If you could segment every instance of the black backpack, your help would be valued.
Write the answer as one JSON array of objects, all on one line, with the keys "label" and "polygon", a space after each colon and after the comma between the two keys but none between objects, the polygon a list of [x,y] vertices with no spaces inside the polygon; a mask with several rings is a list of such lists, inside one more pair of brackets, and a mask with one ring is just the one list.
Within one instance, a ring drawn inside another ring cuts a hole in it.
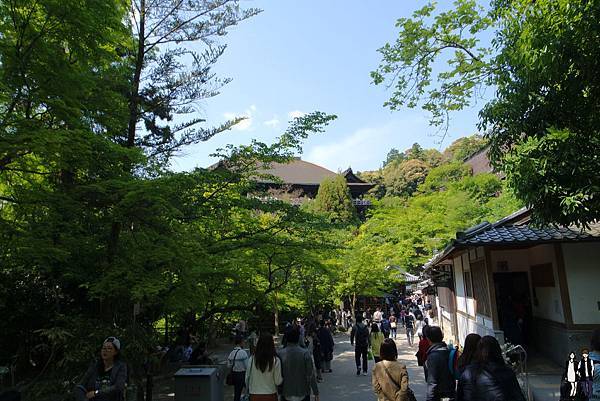
[{"label": "black backpack", "polygon": [[364,325],[357,325],[356,336],[356,345],[363,346],[367,346],[368,344],[369,331],[367,327]]}]

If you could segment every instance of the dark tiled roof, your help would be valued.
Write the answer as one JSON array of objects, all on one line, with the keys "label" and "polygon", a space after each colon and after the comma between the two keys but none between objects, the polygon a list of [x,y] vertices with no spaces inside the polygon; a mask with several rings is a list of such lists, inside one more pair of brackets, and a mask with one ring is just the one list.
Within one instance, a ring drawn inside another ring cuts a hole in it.
[{"label": "dark tiled roof", "polygon": [[[336,173],[325,168],[298,158],[295,158],[288,163],[271,163],[270,168],[266,169],[259,169],[259,173],[278,177],[284,183],[288,184],[305,185],[314,185],[318,186],[325,178],[332,178],[336,176]],[[373,184],[362,182],[348,182],[348,185],[353,186],[366,187],[368,188],[373,186]],[[267,179],[261,179],[260,182],[272,182]],[[343,173],[352,173],[352,170],[347,170]]]},{"label": "dark tiled roof", "polygon": [[530,209],[524,208],[492,224],[485,222],[470,228],[463,232],[457,232],[456,239],[451,241],[444,250],[436,254],[423,266],[426,270],[443,262],[456,250],[474,246],[528,246],[533,246],[539,244],[559,242],[600,241],[600,221],[592,223],[585,230],[574,226],[568,227],[558,227],[548,226],[540,228],[530,226]]},{"label": "dark tiled roof", "polygon": [[572,241],[582,241],[594,239],[600,239],[600,235],[596,232],[564,227],[552,227],[536,228],[528,226],[518,226],[492,227],[491,225],[486,229],[481,230],[469,235],[459,236],[454,242],[455,247],[456,246],[505,245],[557,242]]}]

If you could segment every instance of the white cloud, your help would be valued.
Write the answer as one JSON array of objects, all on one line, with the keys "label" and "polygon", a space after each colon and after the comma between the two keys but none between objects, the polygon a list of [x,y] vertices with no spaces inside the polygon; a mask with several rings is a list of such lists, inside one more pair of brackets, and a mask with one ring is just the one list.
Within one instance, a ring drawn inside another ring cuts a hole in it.
[{"label": "white cloud", "polygon": [[232,120],[239,117],[243,117],[246,118],[231,128],[234,130],[243,131],[253,131],[253,125],[254,115],[257,109],[255,105],[251,105],[245,112],[240,114],[238,113],[234,113],[228,112],[223,114],[224,118],[228,120]]},{"label": "white cloud", "polygon": [[297,118],[305,115],[307,114],[299,110],[293,110],[295,111],[291,111],[288,113],[288,117],[291,119]]},{"label": "white cloud", "polygon": [[269,127],[274,128],[278,126],[279,126],[280,122],[276,115],[271,120],[265,121],[263,124]]},{"label": "white cloud", "polygon": [[394,121],[378,126],[359,128],[349,135],[345,135],[336,140],[307,147],[303,159],[325,167],[333,171],[344,170],[351,166],[356,171],[372,170],[379,168],[387,153],[393,146],[401,150],[408,148],[412,143],[424,138],[416,138],[411,135],[398,135],[403,132],[422,132],[427,127],[425,119],[422,123],[415,119],[408,118],[400,121]]}]

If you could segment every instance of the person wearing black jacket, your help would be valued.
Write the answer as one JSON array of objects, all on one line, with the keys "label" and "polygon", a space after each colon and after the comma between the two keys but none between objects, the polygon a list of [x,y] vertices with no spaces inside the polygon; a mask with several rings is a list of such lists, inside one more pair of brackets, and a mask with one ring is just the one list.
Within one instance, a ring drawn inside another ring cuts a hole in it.
[{"label": "person wearing black jacket", "polygon": [[425,366],[428,372],[426,381],[427,383],[427,392],[426,401],[441,401],[443,400],[454,401],[456,396],[455,387],[455,381],[450,371],[448,362],[450,354],[450,351],[447,346],[443,341],[443,333],[440,327],[436,326],[430,326],[429,331],[429,339],[432,343],[427,352]]},{"label": "person wearing black jacket", "polygon": [[495,337],[489,336],[483,336],[478,345],[474,362],[466,367],[458,382],[457,397],[457,401],[525,401],[525,398],[521,390],[515,374],[511,368],[505,364],[499,344]]},{"label": "person wearing black jacket", "polygon": [[101,349],[101,359],[93,362],[79,383],[74,390],[74,396],[77,401],[85,401],[92,398],[96,401],[122,401],[124,398],[124,393],[128,376],[126,363],[120,360],[121,343],[116,337],[108,337],[104,342]]},{"label": "person wearing black jacket", "polygon": [[318,333],[318,337],[320,345],[321,358],[322,364],[322,371],[323,373],[327,372],[331,373],[331,360],[333,359],[334,341],[331,333],[325,325],[325,321],[321,319],[320,326]]}]

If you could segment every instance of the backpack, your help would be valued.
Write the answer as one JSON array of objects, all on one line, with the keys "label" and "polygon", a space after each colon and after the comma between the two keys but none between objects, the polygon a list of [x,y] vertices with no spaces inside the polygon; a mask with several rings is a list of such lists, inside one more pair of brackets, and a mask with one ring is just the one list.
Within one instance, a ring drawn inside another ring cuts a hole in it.
[{"label": "backpack", "polygon": [[414,313],[416,319],[419,320],[423,320],[423,316],[422,312],[418,309],[416,309]]},{"label": "backpack", "polygon": [[458,368],[458,360],[459,354],[457,348],[453,347],[454,348],[451,348],[449,352],[448,365],[449,371],[452,377],[456,380],[460,379],[460,372]]},{"label": "backpack", "polygon": [[364,346],[368,344],[369,331],[367,327],[363,325],[361,326],[357,325],[356,336],[356,344],[359,345]]}]

